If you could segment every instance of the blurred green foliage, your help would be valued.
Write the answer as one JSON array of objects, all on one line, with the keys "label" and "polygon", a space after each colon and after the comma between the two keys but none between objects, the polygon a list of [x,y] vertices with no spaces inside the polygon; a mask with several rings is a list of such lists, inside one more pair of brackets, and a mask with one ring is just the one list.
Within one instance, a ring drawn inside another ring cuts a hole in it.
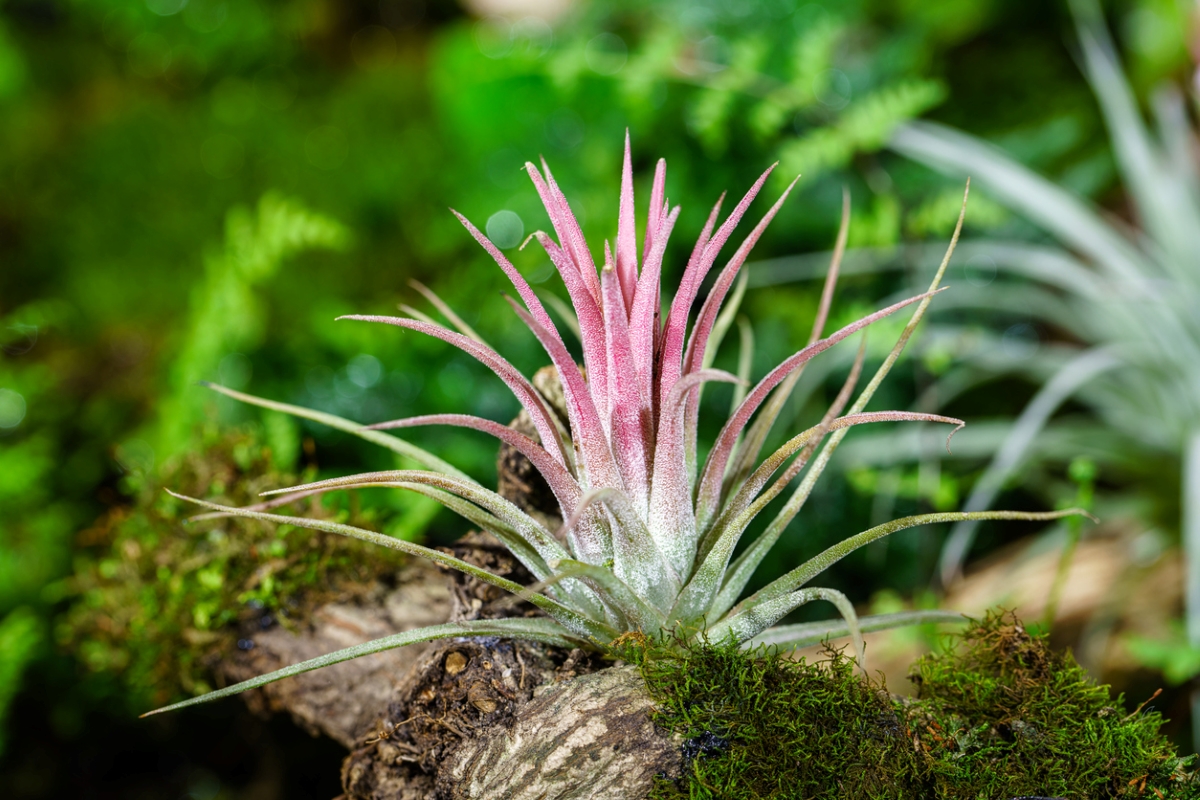
[{"label": "blurred green foliage", "polygon": [[[204,280],[193,290],[190,315],[183,341],[171,364],[166,398],[160,407],[158,443],[164,454],[175,454],[188,445],[196,419],[201,418],[202,394],[195,389],[196,381],[207,376],[218,376],[223,384],[238,388],[248,382],[252,368],[239,351],[256,348],[263,340],[264,315],[254,295],[254,288],[274,277],[282,262],[291,255],[313,248],[345,249],[350,234],[342,225],[270,193],[260,200],[254,214],[240,208],[230,212],[226,219],[226,238],[224,250],[206,256]],[[276,461],[281,468],[291,468],[297,453],[296,434],[288,430],[286,420],[272,423],[277,452]]]},{"label": "blurred green foliage", "polygon": [[[519,368],[530,373],[546,360],[495,297],[504,280],[444,208],[452,204],[499,241],[549,226],[519,166],[544,153],[595,241],[615,233],[619,137],[631,128],[640,197],[655,158],[669,158],[668,193],[685,208],[668,262],[676,271],[720,191],[738,192],[777,158],[781,181],[804,172],[804,182],[758,247],[759,257],[823,249],[834,240],[843,183],[854,195],[853,243],[891,247],[904,236],[945,236],[959,191],[878,150],[895,123],[924,113],[998,139],[1042,171],[1097,198],[1112,190],[1113,169],[1086,86],[1063,46],[1064,10],[1035,2],[684,2],[578,4],[550,23],[526,16],[485,19],[447,1],[7,0],[0,9],[0,483],[0,637],[11,637],[0,678],[0,701],[32,663],[71,692],[39,682],[56,736],[79,742],[76,705],[99,704],[116,689],[46,646],[73,606],[97,595],[68,575],[89,576],[114,557],[151,596],[168,586],[117,547],[177,535],[177,519],[151,489],[176,476],[182,451],[222,453],[218,430],[249,430],[277,473],[391,468],[395,460],[334,431],[237,406],[194,386],[196,379],[245,384],[255,393],[365,421],[449,410],[508,420],[518,406],[477,364],[417,336],[332,321],[339,313],[388,310],[417,298],[406,279],[428,283]],[[1126,34],[1135,86],[1144,91],[1187,66],[1183,13],[1171,0],[1123,0],[1111,9]],[[816,300],[815,286],[783,286],[746,295],[757,344],[753,375],[805,340]],[[937,548],[916,535],[891,542],[886,560],[865,554],[840,566],[834,580],[851,592],[884,570],[902,573],[909,588],[925,582]],[[406,536],[459,531],[421,498],[363,494],[361,508],[387,530]],[[787,558],[822,545],[822,531],[869,524],[870,509],[845,485],[828,488]],[[494,469],[492,444],[469,431],[414,430],[412,439],[486,482]],[[899,476],[895,512],[949,501],[953,478]],[[849,314],[899,285],[847,275],[837,311]],[[849,365],[835,360],[784,413],[803,418]],[[547,264],[529,249],[508,254],[540,292],[558,292]],[[903,406],[922,388],[928,359],[880,402]],[[995,205],[973,200],[973,221],[985,228],[1013,224]],[[89,646],[143,665],[154,650],[116,655],[114,641],[93,632]],[[109,520],[111,538],[88,540],[97,520]],[[715,389],[704,400],[724,408],[729,396]],[[731,347],[716,366],[734,366]]]},{"label": "blurred green foliage", "polygon": [[[0,652],[4,652],[4,657],[0,664],[0,720],[6,716],[9,705],[20,686],[22,674],[26,666],[34,656],[37,648],[41,643],[41,626],[35,612],[28,608],[16,608],[0,621]],[[7,731],[0,727],[0,756],[5,751]]]}]

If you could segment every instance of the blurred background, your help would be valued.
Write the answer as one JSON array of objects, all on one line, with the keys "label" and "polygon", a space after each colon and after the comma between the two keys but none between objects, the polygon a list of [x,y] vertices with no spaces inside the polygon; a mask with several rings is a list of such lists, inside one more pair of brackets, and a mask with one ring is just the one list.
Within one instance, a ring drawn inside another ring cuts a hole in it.
[{"label": "blurred background", "polygon": [[[304,603],[386,566],[375,553],[331,546],[316,552],[287,531],[248,530],[244,541],[189,527],[161,487],[246,500],[245,483],[391,467],[395,459],[327,428],[224,400],[195,385],[203,379],[367,422],[451,409],[507,422],[519,407],[500,382],[465,356],[417,335],[333,321],[341,313],[390,313],[401,302],[434,312],[408,281],[425,282],[528,375],[547,359],[500,299],[504,278],[446,209],[453,206],[482,228],[542,293],[563,294],[544,255],[517,248],[528,233],[550,227],[521,165],[544,155],[594,244],[615,234],[622,135],[631,133],[641,216],[655,160],[668,159],[667,195],[683,206],[664,284],[672,287],[709,210],[722,190],[740,194],[771,162],[781,162],[761,209],[799,172],[801,183],[755,251],[739,336],[728,337],[717,367],[752,356],[754,378],[805,343],[847,188],[853,204],[849,254],[832,321],[837,325],[927,282],[955,225],[966,174],[975,175],[964,238],[932,316],[874,406],[941,411],[969,421],[947,456],[941,431],[913,428],[851,433],[819,489],[758,580],[885,518],[976,504],[1036,510],[1084,503],[1102,524],[906,530],[837,564],[826,580],[874,612],[941,605],[976,613],[1002,603],[1044,629],[1135,707],[1153,693],[1181,750],[1195,750],[1189,699],[1200,672],[1200,613],[1186,614],[1186,519],[1200,532],[1200,510],[1187,509],[1185,481],[1200,482],[1200,214],[1195,130],[1200,7],[1190,0],[1047,3],[1032,0],[576,2],[572,0],[0,0],[0,702],[0,795],[7,797],[334,797],[342,749],[233,703],[138,723],[136,712],[207,688],[206,652],[235,645],[244,619],[300,619]],[[327,513],[358,517],[393,535],[444,544],[467,526],[420,497],[359,494],[330,500]],[[781,438],[814,421],[846,375],[853,352],[834,351],[802,380],[776,431]],[[493,444],[469,432],[428,428],[410,437],[485,482],[496,480]],[[884,658],[909,659],[932,635],[914,630],[875,643]],[[703,415],[713,435],[729,405],[729,392],[708,391]],[[902,665],[888,685],[904,692]]]}]

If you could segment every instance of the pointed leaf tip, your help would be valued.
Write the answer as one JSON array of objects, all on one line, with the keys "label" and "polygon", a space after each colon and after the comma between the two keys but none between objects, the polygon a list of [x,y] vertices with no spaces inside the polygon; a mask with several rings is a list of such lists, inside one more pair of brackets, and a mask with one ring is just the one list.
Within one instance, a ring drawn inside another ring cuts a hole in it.
[{"label": "pointed leaf tip", "polygon": [[954,429],[948,434],[945,445],[947,453],[952,455],[952,453],[950,445],[952,437],[959,431],[966,427],[966,423],[963,421],[958,421],[958,423]]}]

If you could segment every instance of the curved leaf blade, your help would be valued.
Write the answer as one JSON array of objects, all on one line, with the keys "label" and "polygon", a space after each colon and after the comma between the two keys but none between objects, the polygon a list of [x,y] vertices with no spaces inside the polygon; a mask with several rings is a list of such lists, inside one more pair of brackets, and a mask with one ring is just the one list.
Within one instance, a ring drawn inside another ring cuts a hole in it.
[{"label": "curved leaf blade", "polygon": [[416,643],[449,638],[463,638],[475,636],[496,636],[534,641],[561,647],[575,647],[587,643],[575,637],[550,620],[530,618],[465,621],[425,627],[388,636],[301,662],[209,693],[173,704],[142,714],[141,718],[172,711],[228,697],[303,673],[360,657]]}]

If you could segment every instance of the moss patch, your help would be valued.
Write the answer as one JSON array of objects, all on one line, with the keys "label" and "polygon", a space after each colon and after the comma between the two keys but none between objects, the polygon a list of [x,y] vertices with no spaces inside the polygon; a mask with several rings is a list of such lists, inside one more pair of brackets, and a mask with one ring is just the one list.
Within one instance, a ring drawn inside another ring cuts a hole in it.
[{"label": "moss patch", "polygon": [[701,647],[681,654],[645,647],[635,657],[661,709],[657,722],[684,737],[685,773],[679,781],[660,780],[652,798],[894,798],[965,799],[1031,796],[1051,798],[1200,798],[1200,779],[1191,768],[1195,757],[1180,758],[1159,731],[1161,716],[1152,710],[1129,714],[1068,655],[1051,652],[1044,638],[1032,636],[1013,618],[992,615],[951,638],[943,653],[921,658],[912,670],[920,691],[917,699],[892,698],[883,687],[866,681],[842,653],[830,650],[826,661],[811,665],[762,650],[748,653],[731,646]]},{"label": "moss patch", "polygon": [[[298,478],[272,470],[270,451],[253,431],[226,435],[198,453],[185,456],[139,486],[133,505],[116,508],[79,537],[92,555],[79,559],[71,583],[75,600],[56,632],[59,644],[76,653],[90,670],[118,676],[127,688],[132,706],[160,705],[210,690],[210,669],[256,630],[303,621],[314,606],[375,590],[401,565],[403,555],[332,534],[235,518],[185,524],[198,509],[165,493],[162,487],[231,505],[247,505],[261,501],[257,492],[298,483]],[[353,496],[302,501],[281,508],[281,514],[326,518],[371,527],[373,511],[359,509]]]},{"label": "moss patch", "polygon": [[932,796],[952,798],[1036,795],[1072,798],[1160,797],[1171,798],[1200,798],[1200,780],[1185,770],[1194,758],[1180,759],[1160,732],[1161,714],[1151,710],[1124,711],[1123,697],[1111,698],[1108,687],[1095,684],[1069,654],[1050,651],[1045,637],[1031,635],[1015,618],[994,616],[971,625],[944,653],[919,659],[910,676],[918,685],[917,701],[909,707],[909,718],[928,754]]}]

